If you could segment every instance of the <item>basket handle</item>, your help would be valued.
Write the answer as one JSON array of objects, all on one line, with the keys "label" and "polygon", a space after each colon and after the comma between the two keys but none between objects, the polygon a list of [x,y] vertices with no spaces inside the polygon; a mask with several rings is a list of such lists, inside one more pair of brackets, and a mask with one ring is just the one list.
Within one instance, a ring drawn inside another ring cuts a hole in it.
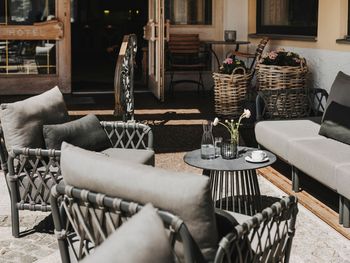
[{"label": "basket handle", "polygon": [[246,73],[246,69],[243,67],[238,67],[236,68],[232,71],[231,76],[233,76],[236,72],[238,70],[243,70],[243,74],[245,75]]}]

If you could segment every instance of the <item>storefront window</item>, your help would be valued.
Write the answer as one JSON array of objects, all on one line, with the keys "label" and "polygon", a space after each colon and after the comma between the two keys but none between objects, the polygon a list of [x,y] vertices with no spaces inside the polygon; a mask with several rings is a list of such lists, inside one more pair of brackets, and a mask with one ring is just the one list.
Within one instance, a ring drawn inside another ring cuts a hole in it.
[{"label": "storefront window", "polygon": [[257,33],[270,34],[302,35],[309,36],[317,36],[318,10],[318,0],[257,0]]},{"label": "storefront window", "polygon": [[212,25],[212,0],[168,0],[165,4],[165,17],[170,20],[171,24],[180,25]]},{"label": "storefront window", "polygon": [[[0,75],[19,74],[56,74],[56,41],[40,40],[0,40]],[[26,27],[38,22],[44,22],[55,17],[55,0],[0,0],[0,22],[3,30],[9,29],[5,32],[17,32],[17,36],[26,34],[27,30],[37,33],[40,31],[31,31]],[[17,29],[21,31],[14,31],[16,30],[10,27],[14,25],[18,26],[23,25],[23,28]]]}]

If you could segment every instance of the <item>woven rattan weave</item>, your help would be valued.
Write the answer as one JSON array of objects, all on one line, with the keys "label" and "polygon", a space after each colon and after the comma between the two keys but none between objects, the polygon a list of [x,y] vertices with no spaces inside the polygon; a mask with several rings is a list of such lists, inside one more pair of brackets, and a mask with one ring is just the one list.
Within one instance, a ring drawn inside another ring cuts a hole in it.
[{"label": "woven rattan weave", "polygon": [[[279,90],[278,97],[273,95],[270,99],[265,97],[266,104],[265,107],[268,114],[272,116],[275,115],[282,116],[285,112],[286,117],[290,115],[290,111],[293,111],[295,116],[302,116],[305,111],[305,105],[308,105],[308,98],[307,91],[303,92],[302,89],[306,89],[306,85],[308,68],[302,61],[300,66],[284,66],[266,65],[258,63],[256,68],[257,72],[257,77],[258,89],[262,91],[269,90]],[[299,92],[293,92],[293,90],[297,91]]]},{"label": "woven rattan weave", "polygon": [[[242,113],[243,109],[243,103],[246,97],[248,85],[249,85],[252,75],[249,71],[247,72],[244,68],[238,67],[230,74],[213,73],[214,83],[215,83],[214,92],[215,109],[215,113],[220,116],[225,116],[238,117]],[[236,74],[239,70],[243,70],[243,74]]]}]

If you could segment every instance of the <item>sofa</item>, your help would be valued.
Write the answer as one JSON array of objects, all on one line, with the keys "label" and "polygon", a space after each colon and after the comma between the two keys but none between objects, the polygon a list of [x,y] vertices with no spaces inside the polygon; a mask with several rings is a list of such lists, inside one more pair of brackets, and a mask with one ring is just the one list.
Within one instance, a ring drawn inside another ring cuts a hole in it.
[{"label": "sofa", "polygon": [[[299,181],[300,171],[315,179],[326,186],[339,194],[339,223],[346,227],[350,227],[350,148],[349,143],[350,131],[348,123],[350,106],[350,77],[342,72],[339,72],[331,88],[330,93],[325,105],[325,109],[322,118],[310,118],[287,120],[266,120],[257,122],[255,129],[256,140],[260,146],[269,150],[276,154],[279,158],[291,165],[292,169],[292,185],[295,192],[299,191]],[[327,118],[331,115],[331,119]]]}]

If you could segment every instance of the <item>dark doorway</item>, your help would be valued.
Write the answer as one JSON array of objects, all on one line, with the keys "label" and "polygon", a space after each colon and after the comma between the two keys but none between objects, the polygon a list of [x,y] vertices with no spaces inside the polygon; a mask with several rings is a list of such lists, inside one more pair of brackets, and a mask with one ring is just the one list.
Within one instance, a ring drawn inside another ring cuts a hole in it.
[{"label": "dark doorway", "polygon": [[148,10],[148,1],[130,0],[125,1],[105,0],[74,0],[72,3],[72,17],[71,21],[72,39],[72,89],[74,93],[107,93],[113,91],[114,70],[120,46],[124,35],[133,33],[137,35],[138,41],[138,52],[136,60],[135,77],[136,82],[142,78],[142,47],[148,44],[143,39],[143,26],[147,24]]}]

